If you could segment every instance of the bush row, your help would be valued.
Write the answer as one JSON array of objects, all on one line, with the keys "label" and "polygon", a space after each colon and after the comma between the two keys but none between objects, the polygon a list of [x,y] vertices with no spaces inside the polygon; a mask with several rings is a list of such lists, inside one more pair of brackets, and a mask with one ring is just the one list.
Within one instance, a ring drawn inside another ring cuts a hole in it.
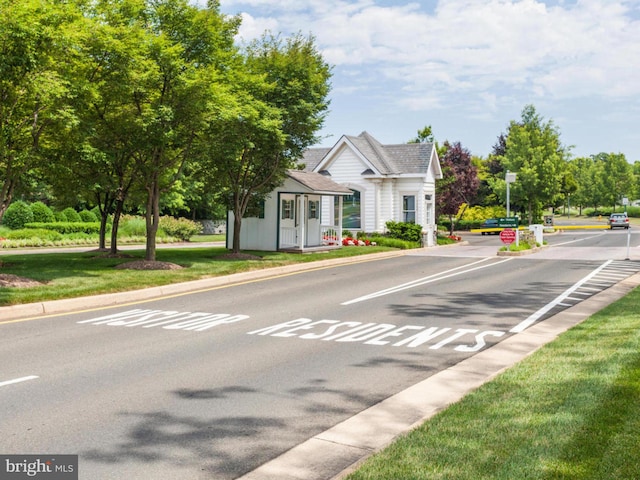
[{"label": "bush row", "polygon": [[23,201],[15,201],[7,209],[2,220],[2,224],[14,230],[24,228],[26,224],[33,223],[39,223],[72,222],[77,223],[84,222],[91,223],[100,221],[95,212],[87,210],[79,212],[70,207],[55,212],[49,207],[42,202],[36,202],[29,204]]}]

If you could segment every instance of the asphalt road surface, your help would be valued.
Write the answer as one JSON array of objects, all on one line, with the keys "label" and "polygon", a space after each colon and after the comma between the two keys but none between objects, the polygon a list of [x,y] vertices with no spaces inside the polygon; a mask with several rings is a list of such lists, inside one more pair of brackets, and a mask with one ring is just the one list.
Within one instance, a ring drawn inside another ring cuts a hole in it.
[{"label": "asphalt road surface", "polygon": [[640,271],[640,234],[606,230],[548,236],[549,247],[538,254],[520,257],[496,257],[497,237],[468,236],[471,245],[421,250],[399,257],[317,269],[144,302],[0,324],[0,454],[78,454],[81,479],[235,479],[302,442],[394,394],[488,348]]}]

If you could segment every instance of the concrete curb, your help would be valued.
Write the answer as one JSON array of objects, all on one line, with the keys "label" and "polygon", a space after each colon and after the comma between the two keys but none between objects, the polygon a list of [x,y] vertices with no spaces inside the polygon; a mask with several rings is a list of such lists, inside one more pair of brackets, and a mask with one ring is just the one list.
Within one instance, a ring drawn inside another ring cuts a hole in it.
[{"label": "concrete curb", "polygon": [[243,476],[238,480],[339,480],[355,470],[370,455],[386,447],[400,435],[418,426],[442,410],[528,356],[572,327],[580,323],[596,312],[622,297],[640,284],[640,274],[637,274],[567,309],[551,318],[533,325],[523,332],[508,338],[493,347],[483,351],[392,396],[308,440]]},{"label": "concrete curb", "polygon": [[544,249],[549,247],[546,245],[539,247],[535,247],[530,249],[517,251],[504,251],[498,250],[497,253],[498,256],[521,256],[533,254],[539,252]]}]

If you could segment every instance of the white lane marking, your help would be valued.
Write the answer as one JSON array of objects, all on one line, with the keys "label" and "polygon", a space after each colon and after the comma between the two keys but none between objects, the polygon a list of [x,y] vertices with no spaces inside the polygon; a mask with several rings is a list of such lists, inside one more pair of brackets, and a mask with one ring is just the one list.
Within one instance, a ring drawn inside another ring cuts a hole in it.
[{"label": "white lane marking", "polygon": [[557,305],[561,305],[564,300],[569,298],[572,293],[586,283],[610,264],[613,262],[610,259],[595,270],[575,284],[551,302],[546,305],[530,316],[525,320],[510,330],[513,333],[520,333],[534,323],[545,314]]},{"label": "white lane marking", "polygon": [[[368,300],[423,285],[455,276],[471,272],[480,269],[500,264],[510,260],[513,258],[508,258],[504,260],[487,265],[483,265],[473,268],[468,268],[474,265],[485,262],[493,258],[488,257],[475,262],[448,270],[406,283],[382,290],[341,303],[341,305],[348,305]],[[457,271],[457,270],[465,269],[461,271]]]},{"label": "white lane marking", "polygon": [[32,380],[39,378],[38,376],[25,376],[27,377],[23,377],[15,379],[2,382],[0,382],[0,387],[6,386],[8,385],[22,382]]},{"label": "white lane marking", "polygon": [[592,235],[588,237],[564,242],[557,243],[550,246],[554,247],[566,245],[574,243],[581,242],[604,235],[605,235],[605,232],[594,235],[593,235],[589,233],[583,233],[586,235]]}]

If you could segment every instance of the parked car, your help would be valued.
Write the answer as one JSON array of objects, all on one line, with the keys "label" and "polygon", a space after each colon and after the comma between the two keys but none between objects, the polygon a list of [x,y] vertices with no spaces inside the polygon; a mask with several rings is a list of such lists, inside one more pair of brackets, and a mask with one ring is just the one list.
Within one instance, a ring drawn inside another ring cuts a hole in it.
[{"label": "parked car", "polygon": [[[482,229],[497,228],[499,227],[497,219],[486,219],[482,224],[480,227]],[[483,230],[482,235],[489,234],[498,234],[501,232],[497,231],[490,231],[486,232],[484,231]]]},{"label": "parked car", "polygon": [[609,225],[611,229],[618,227],[628,229],[629,227],[629,219],[626,213],[612,213],[609,218]]}]

